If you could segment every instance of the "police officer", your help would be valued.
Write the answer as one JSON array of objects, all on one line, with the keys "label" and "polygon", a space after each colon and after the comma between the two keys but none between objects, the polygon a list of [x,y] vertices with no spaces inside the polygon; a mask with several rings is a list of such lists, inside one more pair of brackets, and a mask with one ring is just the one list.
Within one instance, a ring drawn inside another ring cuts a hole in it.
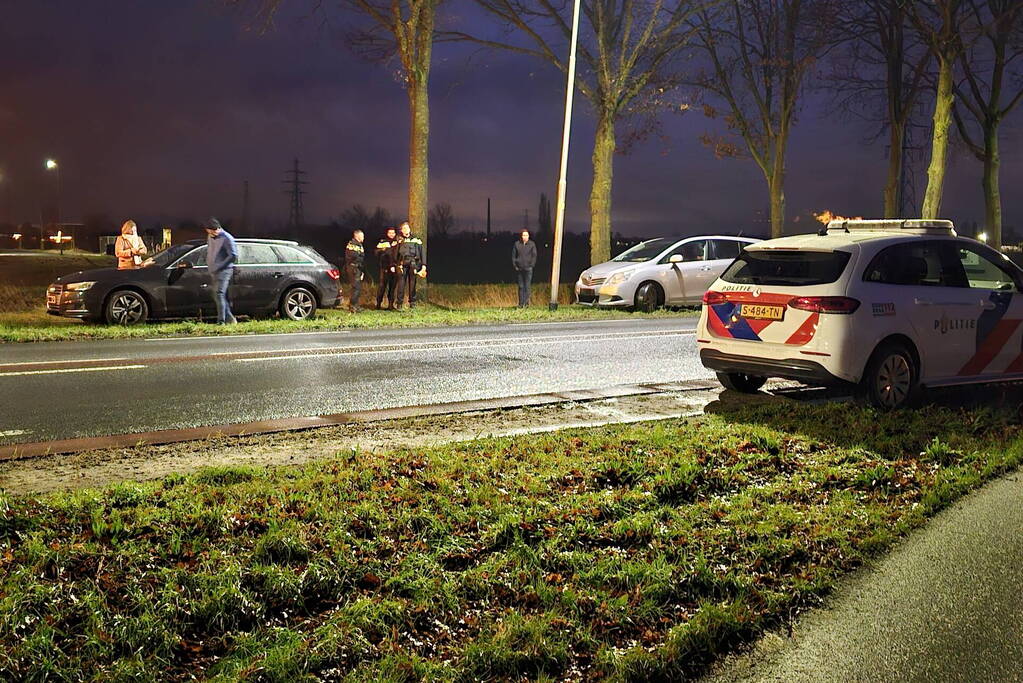
[{"label": "police officer", "polygon": [[364,231],[355,229],[351,240],[347,244],[344,257],[344,267],[347,279],[351,286],[351,291],[349,305],[349,311],[356,314],[362,310],[359,304],[364,273]]},{"label": "police officer", "polygon": [[397,309],[402,307],[407,292],[409,308],[414,308],[416,303],[416,295],[417,277],[426,277],[426,265],[424,261],[423,244],[421,239],[411,234],[410,222],[406,221],[400,225],[399,243],[397,249],[399,279],[397,290]]},{"label": "police officer", "polygon": [[378,242],[375,249],[379,266],[379,283],[377,293],[377,309],[381,309],[385,293],[387,297],[389,310],[395,310],[395,292],[398,280],[398,267],[397,255],[398,241],[396,228],[391,227],[386,230],[385,237]]}]

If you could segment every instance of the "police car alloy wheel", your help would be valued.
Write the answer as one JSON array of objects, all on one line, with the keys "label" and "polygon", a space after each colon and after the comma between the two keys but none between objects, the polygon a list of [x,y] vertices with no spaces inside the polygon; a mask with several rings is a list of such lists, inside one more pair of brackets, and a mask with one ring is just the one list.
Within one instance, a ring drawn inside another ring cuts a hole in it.
[{"label": "police car alloy wheel", "polygon": [[918,370],[911,354],[902,346],[895,344],[886,344],[879,348],[872,356],[864,373],[858,393],[860,400],[876,407],[887,409],[895,409],[909,404],[917,395]]},{"label": "police car alloy wheel", "polygon": [[109,324],[132,325],[144,322],[148,316],[148,306],[143,296],[137,292],[130,290],[116,291],[108,300],[105,309],[105,319]]},{"label": "police car alloy wheel", "polygon": [[297,287],[287,292],[281,303],[281,314],[286,317],[293,320],[304,320],[312,316],[316,310],[316,301],[314,295],[308,290],[301,287]]}]

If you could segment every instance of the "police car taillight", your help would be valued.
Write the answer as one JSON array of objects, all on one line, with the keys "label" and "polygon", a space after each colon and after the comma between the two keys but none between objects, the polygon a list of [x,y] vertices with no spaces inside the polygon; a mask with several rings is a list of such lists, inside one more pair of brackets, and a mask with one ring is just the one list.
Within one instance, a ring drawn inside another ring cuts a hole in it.
[{"label": "police car taillight", "polygon": [[811,296],[809,297],[797,297],[792,299],[787,303],[790,308],[818,313],[845,314],[850,314],[856,311],[860,305],[860,301],[850,297],[832,296]]},{"label": "police car taillight", "polygon": [[710,306],[726,303],[727,299],[724,293],[713,291],[706,291],[702,298],[702,303],[705,305],[712,305]]},{"label": "police car taillight", "polygon": [[330,269],[326,271],[329,277],[335,280],[339,280],[340,276],[340,271],[337,269]]}]

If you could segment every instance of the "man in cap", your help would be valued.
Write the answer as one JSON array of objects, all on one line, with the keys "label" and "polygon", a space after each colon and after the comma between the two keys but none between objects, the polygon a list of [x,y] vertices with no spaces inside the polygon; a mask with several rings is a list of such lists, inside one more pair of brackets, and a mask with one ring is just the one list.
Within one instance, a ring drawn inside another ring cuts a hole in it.
[{"label": "man in cap", "polygon": [[364,231],[356,229],[353,233],[352,239],[347,244],[344,257],[344,267],[347,278],[351,286],[349,305],[349,311],[353,313],[361,312],[360,302],[362,283],[364,276]]},{"label": "man in cap", "polygon": [[212,281],[217,311],[217,320],[218,324],[236,323],[237,321],[231,310],[228,295],[228,290],[234,271],[234,266],[238,259],[238,250],[234,237],[224,229],[215,217],[210,217],[201,223],[208,236],[207,243],[207,271]]}]

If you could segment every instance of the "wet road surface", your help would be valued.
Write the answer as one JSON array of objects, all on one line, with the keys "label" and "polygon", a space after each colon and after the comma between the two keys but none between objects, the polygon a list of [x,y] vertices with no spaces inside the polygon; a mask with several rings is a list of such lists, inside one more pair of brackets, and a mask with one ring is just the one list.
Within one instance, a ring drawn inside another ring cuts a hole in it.
[{"label": "wet road surface", "polygon": [[313,415],[635,384],[681,381],[714,376],[699,363],[694,337],[695,317],[663,319],[314,333],[0,345],[0,444],[131,433]]}]

